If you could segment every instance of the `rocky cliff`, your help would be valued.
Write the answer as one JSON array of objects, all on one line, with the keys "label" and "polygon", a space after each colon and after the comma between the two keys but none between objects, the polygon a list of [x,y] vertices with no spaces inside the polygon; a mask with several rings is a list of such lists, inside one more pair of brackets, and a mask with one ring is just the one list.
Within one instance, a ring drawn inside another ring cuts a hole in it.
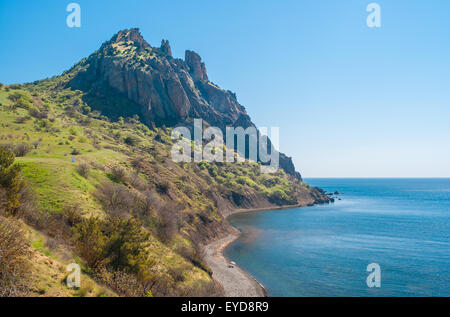
[{"label": "rocky cliff", "polygon": [[[169,42],[163,39],[160,48],[150,46],[143,38],[138,29],[122,30],[109,41],[104,43],[99,50],[73,68],[77,73],[69,83],[72,88],[87,92],[87,97],[90,105],[98,105],[99,110],[113,117],[139,115],[148,126],[161,126],[192,125],[193,119],[200,118],[204,120],[207,125],[220,127],[224,132],[226,126],[255,127],[243,106],[239,104],[234,93],[223,89],[212,83],[207,76],[206,67],[198,54],[192,51],[186,51],[184,60],[173,58]],[[280,152],[280,166],[288,173],[301,179],[300,173],[296,172],[291,159]]]}]

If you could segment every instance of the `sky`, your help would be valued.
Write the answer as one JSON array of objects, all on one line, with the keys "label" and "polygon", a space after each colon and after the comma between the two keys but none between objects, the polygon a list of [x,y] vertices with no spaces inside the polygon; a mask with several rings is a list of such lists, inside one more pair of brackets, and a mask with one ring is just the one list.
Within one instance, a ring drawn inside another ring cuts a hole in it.
[{"label": "sky", "polygon": [[[185,49],[198,52],[206,65],[209,79],[223,88],[236,92],[239,100],[258,127],[280,127],[280,150],[293,158],[296,167],[304,177],[450,177],[450,0],[377,0],[381,10],[381,28],[368,28],[366,21],[368,14],[365,9],[372,0],[277,0],[229,0],[225,1],[183,0],[164,1],[142,0],[73,0],[0,0],[0,82],[7,84],[29,82],[57,75],[89,55],[121,29],[139,27],[144,38],[153,46],[159,46],[162,38],[169,39],[174,57],[184,58]],[[66,7],[73,1],[81,6],[81,28],[69,28],[66,24]]]}]

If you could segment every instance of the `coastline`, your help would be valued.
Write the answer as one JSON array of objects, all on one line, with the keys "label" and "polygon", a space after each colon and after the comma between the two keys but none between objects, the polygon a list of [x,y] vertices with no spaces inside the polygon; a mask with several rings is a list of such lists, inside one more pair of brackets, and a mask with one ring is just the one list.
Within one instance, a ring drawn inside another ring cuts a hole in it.
[{"label": "coastline", "polygon": [[[265,287],[250,274],[235,264],[231,269],[230,265],[231,261],[224,256],[224,251],[227,246],[240,237],[241,233],[237,228],[233,227],[234,232],[220,239],[214,241],[204,246],[204,259],[210,267],[213,273],[213,278],[222,285],[225,291],[225,297],[268,297],[269,294]],[[254,212],[289,209],[304,207],[311,204],[302,204],[279,206],[275,206],[259,208],[241,209],[235,209],[226,214],[225,219],[231,215],[239,213]]]},{"label": "coastline", "polygon": [[205,260],[208,264],[213,272],[213,278],[222,285],[225,291],[225,297],[267,297],[268,293],[262,284],[258,282],[255,278],[238,266],[234,265],[230,269],[230,261],[224,256],[223,252],[226,247],[238,238],[241,235],[237,233],[233,233],[225,237],[209,244],[204,247],[205,253]]}]

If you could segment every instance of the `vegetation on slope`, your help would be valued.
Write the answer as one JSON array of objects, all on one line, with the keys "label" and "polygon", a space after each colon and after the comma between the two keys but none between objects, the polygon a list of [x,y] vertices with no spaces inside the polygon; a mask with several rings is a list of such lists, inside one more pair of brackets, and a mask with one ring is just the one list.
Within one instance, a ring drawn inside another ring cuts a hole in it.
[{"label": "vegetation on slope", "polygon": [[[24,270],[32,270],[37,279],[23,289],[24,294],[71,296],[95,295],[156,296],[209,296],[222,294],[222,289],[211,279],[211,271],[202,259],[200,244],[226,233],[229,228],[221,214],[226,209],[251,207],[260,204],[296,204],[303,200],[312,203],[324,198],[317,191],[281,170],[274,174],[260,174],[259,163],[174,163],[169,156],[172,144],[170,128],[150,128],[140,122],[137,116],[112,121],[83,102],[83,92],[68,88],[67,83],[77,72],[73,70],[60,76],[31,84],[0,86],[0,150],[5,163],[1,163],[3,174],[0,193],[1,207],[1,224],[18,232],[17,237],[24,237],[19,244],[31,252],[34,264]],[[70,291],[64,284],[64,265],[74,262],[82,264],[84,285],[89,285],[88,289]],[[50,280],[42,281],[43,271],[52,271]],[[21,263],[25,253],[19,252],[17,257]],[[22,233],[15,225],[24,228]]]}]

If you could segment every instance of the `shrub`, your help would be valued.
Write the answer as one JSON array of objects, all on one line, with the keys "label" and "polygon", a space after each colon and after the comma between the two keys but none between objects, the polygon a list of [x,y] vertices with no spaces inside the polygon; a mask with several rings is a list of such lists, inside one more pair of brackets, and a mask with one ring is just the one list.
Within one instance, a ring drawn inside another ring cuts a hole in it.
[{"label": "shrub", "polygon": [[63,215],[64,215],[69,226],[73,226],[78,224],[78,223],[82,222],[82,219],[80,211],[80,206],[78,203],[74,203],[76,204],[66,205],[63,209]]},{"label": "shrub", "polygon": [[22,218],[26,221],[26,223],[33,226],[37,226],[39,222],[40,214],[36,209],[35,204],[36,199],[34,194],[29,186],[24,186],[20,193],[20,204],[18,209],[15,215]]},{"label": "shrub", "polygon": [[6,190],[7,205],[5,207],[6,211],[10,214],[16,214],[20,205],[20,200],[23,192],[26,187],[26,183],[22,177],[21,173],[21,169],[19,165],[14,165],[15,155],[10,149],[0,146],[0,186],[4,187]]},{"label": "shrub", "polygon": [[115,217],[108,217],[106,221],[91,217],[83,221],[77,225],[74,230],[75,243],[77,252],[84,258],[89,266],[96,269],[106,266],[129,273],[144,275],[150,264],[147,251],[148,245],[149,234],[143,230],[141,223],[133,218],[127,219],[123,219]]},{"label": "shrub", "polygon": [[[20,99],[25,100],[29,102],[32,100],[29,95],[21,91],[14,91],[8,95],[8,99],[15,103],[19,101]],[[12,88],[10,89],[15,89],[11,87],[13,86],[9,86]]]},{"label": "shrub", "polygon": [[270,189],[267,196],[270,202],[279,205],[283,205],[292,204],[296,202],[295,198],[288,196],[284,190],[278,187],[273,187],[275,188]]},{"label": "shrub", "polygon": [[71,135],[76,136],[78,133],[72,126],[69,131]]},{"label": "shrub", "polygon": [[29,111],[29,115],[35,118],[40,119],[45,119],[49,116],[45,113],[40,111],[35,108],[29,108],[28,113]]},{"label": "shrub", "polygon": [[118,182],[125,181],[126,175],[125,169],[118,165],[116,165],[111,168],[111,180],[115,181],[113,182]]},{"label": "shrub", "polygon": [[90,168],[89,164],[83,162],[79,164],[77,168],[78,173],[85,178],[87,178],[89,174],[90,170]]},{"label": "shrub", "polygon": [[29,257],[29,251],[23,231],[11,220],[0,216],[0,297],[5,297],[26,296],[28,292],[27,290],[26,283],[28,279],[29,265],[27,258]]},{"label": "shrub", "polygon": [[136,157],[132,158],[130,162],[131,162],[132,167],[137,171],[140,171],[143,167],[142,159],[139,157]]},{"label": "shrub", "polygon": [[145,190],[145,189],[147,186],[146,182],[140,177],[138,173],[132,173],[129,177],[128,179],[131,186],[139,190]]},{"label": "shrub", "polygon": [[22,124],[31,119],[30,118],[29,116],[20,116],[22,117],[17,117],[16,119],[16,123]]},{"label": "shrub", "polygon": [[31,143],[34,148],[34,149],[38,149],[39,145],[40,145],[40,141],[39,140],[35,140],[37,141],[34,141]]},{"label": "shrub", "polygon": [[179,213],[182,209],[181,206],[174,202],[167,202],[157,206],[158,222],[156,228],[156,233],[159,239],[163,242],[167,242],[171,240],[179,231]]},{"label": "shrub", "polygon": [[88,126],[92,121],[90,117],[83,117],[85,118],[80,118],[79,121],[80,125],[84,126]]},{"label": "shrub", "polygon": [[136,146],[135,145],[139,144],[140,140],[138,137],[132,135],[130,135],[126,137],[125,138],[124,140],[125,144],[132,146]]},{"label": "shrub", "polygon": [[24,99],[20,99],[16,102],[15,106],[19,108],[28,109],[30,109],[32,106],[32,104],[28,101]]},{"label": "shrub", "polygon": [[80,151],[75,148],[71,151],[71,153],[69,154],[74,155],[79,155],[82,153]]},{"label": "shrub", "polygon": [[116,217],[110,218],[106,225],[106,233],[108,237],[107,251],[110,265],[115,269],[137,274],[144,273],[150,264],[148,256],[147,248],[149,245],[149,233],[143,230],[142,225],[139,221],[133,218],[127,219],[122,219]]},{"label": "shrub", "polygon": [[26,155],[27,154],[32,151],[32,147],[30,144],[26,143],[20,143],[15,146],[13,150],[15,155],[18,157],[22,157]]},{"label": "shrub", "polygon": [[106,284],[118,294],[121,296],[130,297],[145,297],[151,294],[151,290],[146,287],[146,283],[144,283],[138,279],[135,275],[127,273],[126,272],[103,268],[97,272],[97,275],[102,282]]},{"label": "shrub", "polygon": [[133,198],[129,191],[122,185],[106,181],[98,186],[95,196],[99,199],[107,213],[113,216],[119,216],[125,214],[127,210],[129,210],[133,203]]},{"label": "shrub", "polygon": [[97,218],[92,217],[83,221],[76,226],[74,230],[75,248],[77,252],[86,262],[88,266],[95,269],[103,265],[106,259],[106,252],[105,250],[107,238],[102,231],[102,222]]},{"label": "shrub", "polygon": [[167,194],[169,190],[169,188],[170,186],[168,181],[163,181],[159,183],[156,186],[158,190],[159,193],[163,194]]},{"label": "shrub", "polygon": [[0,176],[2,176],[3,172],[4,174],[7,168],[8,168],[14,163],[15,157],[14,153],[7,147],[8,146],[3,145],[1,146],[0,147]]}]

